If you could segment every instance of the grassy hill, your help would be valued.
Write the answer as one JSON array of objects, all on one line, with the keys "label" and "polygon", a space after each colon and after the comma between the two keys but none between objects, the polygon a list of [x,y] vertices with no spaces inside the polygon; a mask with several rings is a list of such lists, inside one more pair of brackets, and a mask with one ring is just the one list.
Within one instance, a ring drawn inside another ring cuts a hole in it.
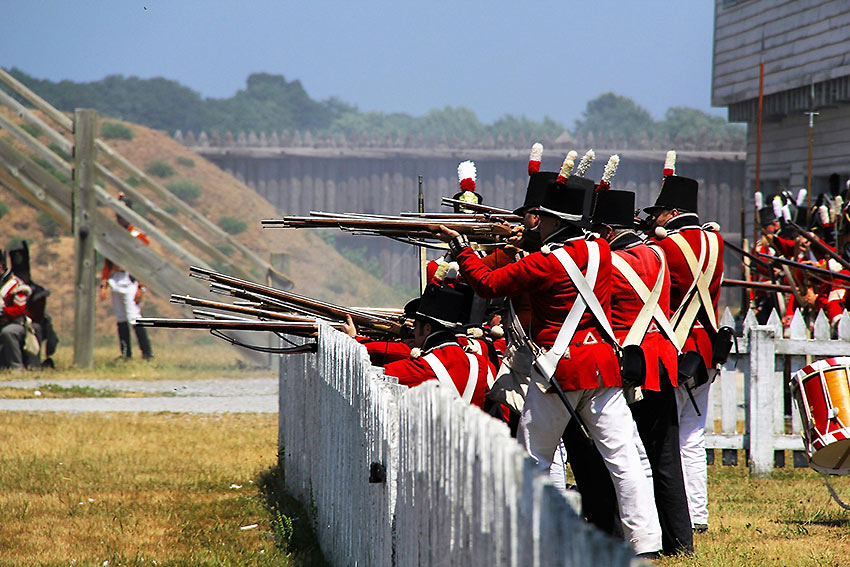
[{"label": "grassy hill", "polygon": [[[290,255],[289,277],[294,283],[294,290],[299,293],[345,305],[401,306],[407,298],[343,257],[317,235],[302,231],[262,229],[259,220],[281,215],[273,205],[238,180],[170,138],[167,134],[134,124],[124,123],[134,132],[133,140],[107,140],[110,145],[142,170],[153,161],[165,162],[175,170],[174,175],[160,181],[165,184],[180,180],[190,180],[202,188],[194,207],[216,224],[224,217],[233,217],[244,222],[248,228],[236,237],[263,257],[268,257],[269,252],[284,252]],[[19,239],[26,239],[30,244],[33,279],[51,290],[48,309],[61,336],[67,345],[73,325],[73,237],[62,232],[53,222],[3,187],[0,191],[0,201],[8,207],[8,212],[0,218],[0,248],[7,249],[14,246]],[[180,316],[180,311],[168,303],[168,297],[152,297],[142,305],[144,316]],[[97,335],[114,335],[114,320],[109,302],[97,302]],[[182,293],[186,290],[174,289],[173,293]]]}]

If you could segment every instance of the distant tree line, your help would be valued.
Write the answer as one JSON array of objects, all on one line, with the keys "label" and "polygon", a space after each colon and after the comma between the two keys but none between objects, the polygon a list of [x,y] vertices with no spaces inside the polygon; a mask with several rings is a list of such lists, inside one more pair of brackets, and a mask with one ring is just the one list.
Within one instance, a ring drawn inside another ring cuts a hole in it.
[{"label": "distant tree line", "polygon": [[695,148],[744,147],[745,127],[691,108],[677,107],[668,110],[663,120],[655,121],[649,113],[629,98],[613,93],[606,93],[588,102],[582,117],[570,129],[548,116],[539,122],[521,116],[506,115],[489,124],[482,123],[473,111],[464,107],[447,107],[432,110],[418,117],[403,113],[364,112],[334,97],[321,101],[312,100],[298,80],[288,81],[283,76],[264,73],[250,74],[245,87],[228,99],[201,98],[200,94],[174,81],[162,78],[144,79],[112,75],[98,81],[82,83],[65,80],[57,82],[37,79],[13,67],[11,74],[57,108],[68,111],[82,107],[95,109],[102,115],[137,123],[168,132],[265,132],[306,131],[318,134],[355,136],[417,136],[427,138],[465,139],[507,137],[530,140],[541,139],[553,140],[568,130],[582,138],[609,139],[630,141],[661,140]]}]

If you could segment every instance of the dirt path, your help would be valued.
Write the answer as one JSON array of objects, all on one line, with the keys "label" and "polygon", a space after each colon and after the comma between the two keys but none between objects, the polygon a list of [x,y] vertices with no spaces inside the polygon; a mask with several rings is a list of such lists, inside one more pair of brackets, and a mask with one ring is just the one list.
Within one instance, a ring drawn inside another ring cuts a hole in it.
[{"label": "dirt path", "polygon": [[229,379],[223,378],[212,380],[180,381],[84,380],[14,380],[2,382],[3,386],[37,390],[47,384],[60,384],[65,387],[75,386],[145,393],[149,397],[133,398],[108,397],[53,399],[36,398],[22,399],[0,399],[0,410],[21,411],[106,412],[177,412],[200,413],[276,413],[278,409],[278,378]]}]

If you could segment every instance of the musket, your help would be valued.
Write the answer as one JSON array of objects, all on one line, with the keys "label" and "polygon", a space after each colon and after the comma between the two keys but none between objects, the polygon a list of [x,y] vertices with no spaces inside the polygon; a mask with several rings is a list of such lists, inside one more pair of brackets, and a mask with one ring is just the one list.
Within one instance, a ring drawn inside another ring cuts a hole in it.
[{"label": "musket", "polygon": [[845,269],[850,270],[850,263],[833,250],[814,234],[792,221],[786,221],[787,224],[797,230],[800,235],[810,242],[811,246],[824,254],[837,261]]},{"label": "musket", "polygon": [[749,281],[737,280],[723,279],[721,286],[732,287],[738,287],[760,289],[771,291],[777,291],[785,293],[791,293],[793,289],[789,286],[764,282]]},{"label": "musket", "polygon": [[181,304],[247,315],[251,315],[261,319],[306,323],[314,323],[317,318],[299,315],[284,313],[278,311],[266,310],[255,307],[213,301],[182,295],[172,294],[170,298],[170,302],[176,304]]},{"label": "musket", "polygon": [[772,266],[766,261],[760,258],[740,247],[735,244],[729,240],[724,240],[724,249],[728,248],[756,262],[764,267],[768,269],[772,269]]},{"label": "musket", "polygon": [[228,342],[233,345],[271,354],[295,354],[317,352],[317,342],[311,342],[300,345],[287,340],[292,346],[286,347],[271,347],[263,345],[253,345],[245,343],[223,333],[222,331],[259,331],[272,332],[281,337],[285,334],[306,338],[315,337],[318,329],[316,323],[309,324],[296,322],[266,321],[254,321],[242,319],[179,319],[157,318],[141,318],[136,321],[137,325],[144,327],[151,327],[181,329],[193,329],[208,330],[211,334]]},{"label": "musket", "polygon": [[444,206],[451,206],[458,205],[476,212],[488,213],[497,215],[514,216],[513,211],[501,208],[481,204],[471,203],[448,197],[442,197],[441,202]]},{"label": "musket", "polygon": [[432,221],[407,218],[389,219],[372,219],[342,215],[334,217],[307,217],[289,216],[278,219],[265,219],[260,221],[264,228],[339,228],[345,230],[366,230],[377,232],[429,234],[433,237],[440,229],[441,224],[462,234],[474,237],[510,236],[511,228],[503,223],[493,222],[481,222],[460,220],[448,221]]},{"label": "musket", "polygon": [[401,333],[402,325],[400,318],[384,317],[371,313],[359,311],[260,284],[197,266],[191,266],[189,270],[190,277],[195,277],[247,292],[248,297],[242,298],[254,300],[261,298],[273,305],[296,308],[300,311],[337,321],[345,321],[346,317],[350,315],[355,324],[377,331],[397,335]]},{"label": "musket", "polygon": [[313,336],[318,330],[317,323],[274,321],[254,321],[242,319],[199,319],[177,318],[138,318],[136,324],[145,327],[192,329],[205,329],[257,331],[273,332],[303,336]]},{"label": "musket", "polygon": [[826,277],[846,282],[850,282],[850,275],[843,274],[826,269],[817,267],[787,259],[782,257],[765,254],[758,252],[756,253],[762,260],[777,263],[791,267],[822,275]]}]

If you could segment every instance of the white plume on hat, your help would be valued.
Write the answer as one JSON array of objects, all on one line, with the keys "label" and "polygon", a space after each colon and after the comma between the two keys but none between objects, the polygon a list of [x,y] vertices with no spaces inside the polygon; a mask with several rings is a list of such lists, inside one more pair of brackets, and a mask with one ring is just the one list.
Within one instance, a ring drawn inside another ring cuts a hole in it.
[{"label": "white plume on hat", "polygon": [[574,161],[577,156],[577,152],[574,150],[570,150],[562,163],[558,178],[558,182],[564,183],[571,174],[574,166]]},{"label": "white plume on hat", "polygon": [[790,222],[792,219],[791,220],[791,215],[790,204],[787,204],[782,207],[781,211],[781,215],[786,222]]},{"label": "white plume on hat", "polygon": [[820,221],[822,226],[826,226],[830,224],[830,216],[828,207],[825,205],[819,205],[818,210]]},{"label": "white plume on hat", "polygon": [[593,149],[589,149],[582,158],[580,162],[576,171],[577,176],[584,177],[589,169],[589,168],[595,157],[595,153]]},{"label": "white plume on hat", "polygon": [[461,189],[465,191],[474,191],[477,171],[474,162],[468,160],[460,163],[457,170],[458,174],[458,179]]},{"label": "white plume on hat", "polygon": [[610,182],[616,173],[620,160],[619,155],[615,154],[611,156],[606,164],[601,181],[599,185],[599,190],[610,189]]},{"label": "white plume on hat", "polygon": [[801,188],[798,192],[797,197],[795,202],[797,207],[802,207],[805,202],[807,194],[807,192],[806,188]]},{"label": "white plume on hat", "polygon": [[783,202],[781,196],[777,195],[772,200],[772,206],[775,218],[778,219],[783,216]]},{"label": "white plume on hat", "polygon": [[528,171],[529,176],[534,173],[539,172],[541,164],[543,149],[543,147],[541,143],[538,142],[533,144],[530,154],[529,158]]},{"label": "white plume on hat", "polygon": [[663,176],[675,175],[676,152],[673,150],[669,150],[666,154],[663,172]]},{"label": "white plume on hat", "polygon": [[763,196],[761,192],[762,191],[756,191],[754,195],[755,206],[756,210],[760,210],[764,207],[763,200]]}]

